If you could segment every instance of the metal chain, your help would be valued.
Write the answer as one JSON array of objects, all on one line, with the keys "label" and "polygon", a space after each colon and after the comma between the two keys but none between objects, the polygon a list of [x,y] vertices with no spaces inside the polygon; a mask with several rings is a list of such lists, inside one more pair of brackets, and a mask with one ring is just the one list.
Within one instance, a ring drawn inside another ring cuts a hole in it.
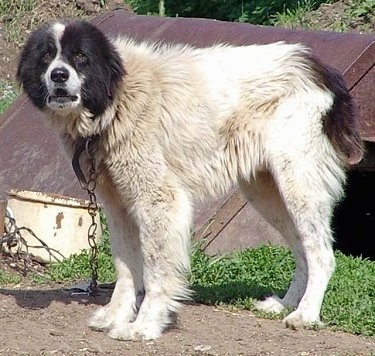
[{"label": "metal chain", "polygon": [[90,292],[97,288],[98,270],[98,247],[96,242],[97,224],[96,220],[97,214],[99,209],[95,193],[96,185],[96,175],[95,162],[90,152],[89,147],[91,140],[86,140],[86,152],[90,160],[90,164],[89,175],[87,182],[84,186],[82,183],[82,188],[86,190],[88,194],[89,198],[89,203],[87,209],[88,213],[91,217],[91,224],[88,229],[88,242],[91,249],[90,252],[90,259],[91,279],[89,289]]},{"label": "metal chain", "polygon": [[[29,251],[29,249],[44,249],[48,252],[51,263],[53,261],[59,262],[63,260],[64,256],[58,251],[50,247],[29,228],[24,226],[21,227],[17,226],[12,210],[8,207],[5,214],[5,233],[0,239],[0,255],[3,251],[6,254],[5,257],[9,257],[13,260],[7,264],[11,267],[14,268],[25,276],[26,276],[29,271],[33,271],[39,273],[42,268],[43,264],[38,261]],[[30,237],[27,241],[24,237],[24,233],[28,233]],[[31,237],[36,240],[36,244],[31,244]],[[22,263],[23,267],[19,267]]]},{"label": "metal chain", "polygon": [[[91,224],[88,229],[88,242],[91,249],[90,252],[90,257],[91,279],[90,284],[85,288],[79,287],[70,289],[74,291],[70,294],[92,294],[97,289],[98,269],[98,248],[95,237],[96,237],[97,227],[96,217],[99,209],[95,193],[97,176],[96,171],[95,160],[91,151],[90,150],[90,145],[94,144],[100,136],[95,135],[90,137],[80,139],[77,143],[72,160],[72,166],[82,188],[87,191],[89,198],[89,203],[87,208],[88,213],[91,217]],[[89,160],[89,175],[87,180],[81,168],[80,161],[80,157],[83,152],[86,153]]]},{"label": "metal chain", "polygon": [[91,275],[90,290],[97,289],[98,269],[98,247],[96,241],[97,224],[96,219],[98,210],[98,206],[96,197],[95,193],[96,183],[96,173],[95,168],[94,161],[90,156],[91,162],[90,173],[86,189],[89,196],[88,212],[91,217],[91,224],[88,229],[88,242],[91,249],[90,264],[91,271]]}]

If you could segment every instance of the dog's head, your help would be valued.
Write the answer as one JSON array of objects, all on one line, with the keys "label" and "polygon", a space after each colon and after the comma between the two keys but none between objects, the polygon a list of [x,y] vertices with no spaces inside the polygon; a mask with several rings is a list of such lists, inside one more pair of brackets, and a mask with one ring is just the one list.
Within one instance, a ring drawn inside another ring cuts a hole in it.
[{"label": "dog's head", "polygon": [[41,109],[48,108],[53,111],[66,112],[86,110],[94,117],[102,114],[111,103],[117,86],[125,72],[119,55],[112,44],[106,36],[94,26],[84,21],[77,21],[68,23],[56,23],[44,26],[33,32],[23,48],[20,57],[17,73],[17,77],[24,89],[35,105]]}]

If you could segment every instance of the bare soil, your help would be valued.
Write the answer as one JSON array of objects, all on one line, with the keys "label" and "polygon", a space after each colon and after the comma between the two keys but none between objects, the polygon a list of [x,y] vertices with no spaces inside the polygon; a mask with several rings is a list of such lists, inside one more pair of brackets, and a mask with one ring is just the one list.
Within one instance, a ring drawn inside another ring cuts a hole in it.
[{"label": "bare soil", "polygon": [[306,20],[312,28],[329,31],[337,31],[344,30],[345,32],[360,33],[375,33],[375,2],[372,6],[371,11],[369,11],[365,14],[361,14],[357,11],[358,15],[356,17],[354,9],[351,11],[345,11],[350,8],[351,0],[342,0],[323,4],[316,10],[306,15]]},{"label": "bare soil", "polygon": [[223,308],[196,304],[186,304],[178,315],[176,323],[159,339],[154,341],[136,342],[119,341],[111,339],[104,333],[92,331],[87,327],[86,320],[97,307],[108,302],[112,291],[108,290],[100,291],[99,295],[90,297],[82,296],[71,296],[70,292],[61,287],[32,289],[26,286],[22,287],[0,289],[0,328],[2,337],[0,339],[0,354],[13,355],[92,355],[96,354],[117,355],[247,355],[370,355],[375,353],[375,340],[343,333],[326,330],[287,330],[280,321],[255,318],[253,314],[247,311],[234,312]]},{"label": "bare soil", "polygon": [[[73,296],[61,286],[31,286],[27,282],[20,285],[0,288],[0,355],[153,355],[335,355],[375,355],[375,340],[327,329],[315,330],[287,330],[280,321],[256,318],[250,311],[234,312],[228,309],[196,304],[186,304],[178,315],[176,322],[159,340],[147,342],[125,342],[110,339],[106,334],[90,330],[85,322],[95,308],[108,302],[112,291],[104,290],[94,297]],[[21,30],[17,36],[10,37],[6,29],[9,24],[16,20],[12,14],[0,20],[0,78],[13,82],[19,49],[32,26],[53,18],[64,18],[73,16],[90,17],[103,11],[98,1],[82,0],[75,1],[59,0],[40,0],[37,10],[23,15],[22,20],[17,25]],[[331,7],[328,12],[319,16],[319,22],[331,18]],[[105,11],[118,5],[118,1],[107,1]]]}]

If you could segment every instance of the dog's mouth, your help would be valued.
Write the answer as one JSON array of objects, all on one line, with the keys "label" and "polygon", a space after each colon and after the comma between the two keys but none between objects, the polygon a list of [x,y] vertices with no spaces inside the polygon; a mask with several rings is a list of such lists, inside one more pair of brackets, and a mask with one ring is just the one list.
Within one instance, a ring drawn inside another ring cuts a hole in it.
[{"label": "dog's mouth", "polygon": [[76,95],[70,95],[67,90],[66,90],[62,88],[59,88],[55,89],[54,93],[48,97],[48,101],[51,103],[52,102],[59,103],[63,104],[71,102],[74,102],[78,100],[78,96]]},{"label": "dog's mouth", "polygon": [[79,95],[71,95],[66,89],[62,88],[56,88],[53,92],[53,94],[50,94],[47,99],[47,106],[49,107],[53,110],[57,110],[70,109],[75,108],[79,103]]}]

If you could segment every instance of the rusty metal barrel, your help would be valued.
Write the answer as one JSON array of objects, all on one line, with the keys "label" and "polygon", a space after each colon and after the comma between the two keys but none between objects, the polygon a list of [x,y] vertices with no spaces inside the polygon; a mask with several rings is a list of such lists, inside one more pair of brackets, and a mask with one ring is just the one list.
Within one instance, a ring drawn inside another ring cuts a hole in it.
[{"label": "rusty metal barrel", "polygon": [[[373,95],[375,79],[375,35],[347,34],[293,30],[203,19],[169,18],[136,15],[122,8],[96,17],[92,22],[109,35],[114,36],[122,34],[140,41],[160,41],[170,43],[186,43],[196,46],[203,47],[218,43],[226,43],[235,45],[254,44],[263,44],[279,41],[285,41],[291,43],[302,42],[311,48],[314,54],[324,62],[338,69],[343,75],[349,89],[357,104],[362,138],[367,142],[369,148],[368,153],[367,168],[375,168],[374,152],[375,148],[375,102]],[[51,192],[77,197],[85,197],[75,177],[69,162],[64,156],[51,129],[45,126],[42,116],[25,97],[21,96],[11,108],[0,118],[0,199],[4,198],[5,190],[12,188],[18,188]],[[197,209],[195,223],[199,238],[205,235],[209,252],[234,249],[258,244],[262,241],[281,242],[276,232],[234,191],[222,200],[211,202]],[[250,229],[248,221],[253,221]],[[252,235],[256,241],[250,239]],[[224,238],[217,239],[218,235]]]}]

